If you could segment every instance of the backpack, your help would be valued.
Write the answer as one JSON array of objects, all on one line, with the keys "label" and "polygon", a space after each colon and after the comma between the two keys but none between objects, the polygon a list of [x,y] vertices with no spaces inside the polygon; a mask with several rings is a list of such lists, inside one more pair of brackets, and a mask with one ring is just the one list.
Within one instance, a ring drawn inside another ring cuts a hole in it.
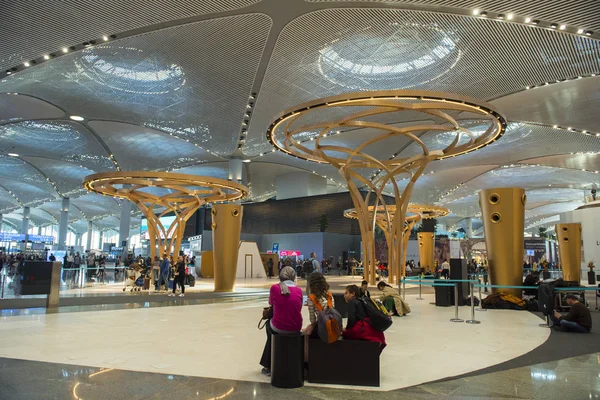
[{"label": "backpack", "polygon": [[359,299],[365,307],[366,312],[367,316],[370,320],[370,324],[374,329],[378,331],[383,332],[389,328],[392,324],[392,319],[388,314],[383,312],[379,305],[365,295]]},{"label": "backpack", "polygon": [[341,337],[343,321],[342,323],[342,318],[339,312],[333,308],[332,295],[328,292],[328,308],[325,310],[314,294],[309,295],[309,297],[319,312],[317,322],[317,330],[319,338],[324,342],[330,344],[335,342]]},{"label": "backpack", "polygon": [[311,274],[313,271],[313,264],[312,259],[307,259],[309,260],[304,261],[303,266],[303,273],[306,274]]}]

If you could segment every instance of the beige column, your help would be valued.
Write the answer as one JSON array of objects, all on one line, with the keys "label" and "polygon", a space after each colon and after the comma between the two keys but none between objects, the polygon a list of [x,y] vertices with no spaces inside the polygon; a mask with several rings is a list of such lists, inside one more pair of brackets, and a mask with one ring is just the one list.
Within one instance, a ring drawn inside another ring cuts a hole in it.
[{"label": "beige column", "polygon": [[579,283],[581,279],[581,232],[582,228],[580,223],[566,223],[562,224],[557,224],[555,227],[558,241],[560,264],[563,274],[563,279],[567,281],[575,281]]},{"label": "beige column", "polygon": [[[494,285],[517,286],[522,285],[522,269],[524,253],[524,216],[526,197],[524,189],[518,188],[496,188],[483,190],[479,194],[479,202],[481,207],[488,258],[490,283]],[[503,292],[512,294],[520,298],[522,294],[522,289],[492,289],[493,293]]]},{"label": "beige column", "polygon": [[241,231],[242,213],[243,209],[241,205],[235,204],[219,204],[212,207],[213,251],[214,277],[215,292],[229,292],[233,291],[236,278],[238,253]]}]

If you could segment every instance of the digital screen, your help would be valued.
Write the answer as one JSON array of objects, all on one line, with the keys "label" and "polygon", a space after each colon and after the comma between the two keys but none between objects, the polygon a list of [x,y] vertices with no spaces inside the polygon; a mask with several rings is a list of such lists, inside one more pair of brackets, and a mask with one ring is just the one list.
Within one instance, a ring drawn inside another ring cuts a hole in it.
[{"label": "digital screen", "polygon": [[[149,240],[148,227],[148,222],[146,218],[142,218],[141,221],[140,231],[140,235],[142,240]],[[164,228],[167,232],[177,217],[173,216],[164,216],[159,219]],[[165,240],[165,235],[161,232],[161,238]]]}]

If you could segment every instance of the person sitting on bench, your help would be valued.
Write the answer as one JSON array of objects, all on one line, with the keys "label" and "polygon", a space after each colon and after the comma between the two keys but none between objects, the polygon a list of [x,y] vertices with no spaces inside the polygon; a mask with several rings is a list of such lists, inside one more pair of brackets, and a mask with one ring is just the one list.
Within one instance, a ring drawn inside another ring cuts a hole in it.
[{"label": "person sitting on bench", "polygon": [[342,334],[343,338],[349,340],[363,340],[381,343],[380,352],[386,347],[386,343],[384,333],[376,330],[370,325],[370,320],[367,315],[366,307],[360,299],[360,289],[356,284],[347,286],[343,297],[348,304],[348,316],[347,325]]},{"label": "person sitting on bench", "polygon": [[588,333],[591,331],[592,321],[590,312],[585,305],[578,301],[578,298],[572,294],[568,294],[566,297],[566,302],[571,306],[569,313],[565,316],[563,316],[555,310],[553,315],[549,315],[554,323],[553,327],[560,327],[561,330],[567,332],[584,333]]},{"label": "person sitting on bench", "polygon": [[371,298],[371,295],[368,289],[368,282],[365,280],[363,280],[361,284],[360,291],[360,296],[358,297],[368,296],[366,297]]}]

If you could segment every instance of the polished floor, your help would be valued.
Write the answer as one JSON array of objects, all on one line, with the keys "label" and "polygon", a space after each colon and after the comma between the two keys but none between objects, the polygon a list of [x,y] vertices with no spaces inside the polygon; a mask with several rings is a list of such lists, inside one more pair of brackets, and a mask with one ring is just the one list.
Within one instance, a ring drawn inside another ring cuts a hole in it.
[{"label": "polished floor", "polygon": [[[266,299],[229,303],[218,303],[180,307],[155,307],[70,313],[0,316],[0,357],[104,368],[115,368],[133,371],[259,382],[269,382],[261,373],[258,363],[265,339],[265,332],[257,330],[256,326]],[[431,306],[433,295],[425,295],[425,300],[417,301],[415,295],[407,295],[413,311],[409,316],[395,319],[395,323],[386,333],[388,345],[381,358],[381,387],[374,390],[386,391],[403,388],[467,373],[498,364],[530,352],[545,342],[550,334],[549,330],[539,328],[540,319],[531,313],[506,310],[495,310],[476,314],[481,324],[454,323],[449,321],[454,315],[454,309]],[[460,317],[467,319],[469,309],[461,306]],[[187,300],[177,298],[174,304],[185,305]]]},{"label": "polished floor", "polygon": [[[600,398],[600,353],[481,375],[430,383],[387,392],[376,392],[308,386],[286,390],[274,388],[267,383],[249,382],[178,375],[127,371],[116,368],[101,368],[0,358],[0,397],[4,400],[55,399],[92,400],[113,399],[117,400],[170,399],[177,400],[194,399],[205,400],[230,399],[333,400],[357,400],[362,399],[385,400],[428,400],[491,399],[580,400]],[[211,363],[209,358],[200,358],[197,363]]]}]

